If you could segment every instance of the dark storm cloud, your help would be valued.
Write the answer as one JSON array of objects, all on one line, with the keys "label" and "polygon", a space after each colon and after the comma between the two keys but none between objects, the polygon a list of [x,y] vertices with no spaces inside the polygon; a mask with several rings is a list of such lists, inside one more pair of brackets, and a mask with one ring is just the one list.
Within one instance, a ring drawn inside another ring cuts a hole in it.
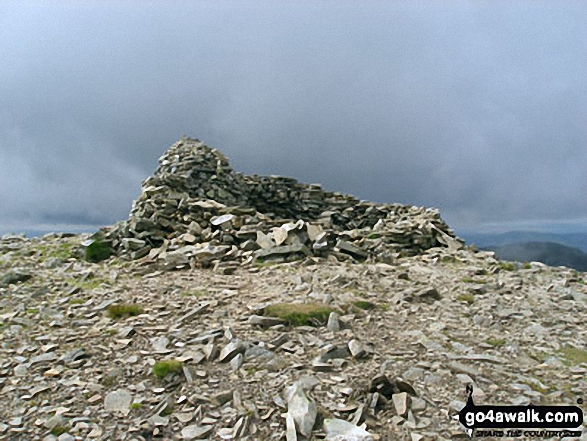
[{"label": "dark storm cloud", "polygon": [[363,3],[315,2],[266,3],[256,2],[127,2],[0,3],[0,169],[0,224],[39,223],[107,224],[126,217],[132,201],[140,192],[140,181],[151,173],[164,149],[184,134],[197,137],[225,152],[237,170],[262,174],[284,174],[369,199],[440,207],[446,219],[455,226],[473,226],[485,222],[587,219],[587,8],[583,2],[486,2],[453,2],[444,6],[430,2]]}]

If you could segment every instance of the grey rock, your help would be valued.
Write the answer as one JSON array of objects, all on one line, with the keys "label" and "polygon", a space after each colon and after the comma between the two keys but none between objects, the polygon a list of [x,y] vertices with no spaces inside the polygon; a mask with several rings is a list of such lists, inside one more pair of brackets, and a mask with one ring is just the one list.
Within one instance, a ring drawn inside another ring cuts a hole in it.
[{"label": "grey rock", "polygon": [[125,249],[130,251],[134,251],[138,250],[142,248],[147,244],[144,240],[133,238],[123,238],[122,241],[122,245]]},{"label": "grey rock", "polygon": [[339,315],[335,312],[331,312],[329,316],[327,324],[327,328],[329,331],[336,332],[340,330],[341,329],[341,325]]},{"label": "grey rock", "polygon": [[166,352],[168,351],[167,347],[170,341],[167,337],[162,336],[160,337],[156,337],[152,339],[151,340],[151,344],[154,351],[159,352]]},{"label": "grey rock", "polygon": [[350,357],[351,353],[347,345],[344,346],[328,345],[323,351],[319,358],[320,362],[324,363],[330,360],[340,358],[345,358]]},{"label": "grey rock", "polygon": [[234,339],[221,350],[219,355],[218,362],[228,362],[232,360],[237,354],[241,354],[245,352],[247,346],[241,341],[237,339]]},{"label": "grey rock", "polygon": [[362,260],[367,258],[368,256],[367,252],[349,242],[343,240],[339,240],[336,244],[336,248],[337,248],[342,252],[348,254],[357,259]]},{"label": "grey rock", "polygon": [[339,419],[324,419],[324,429],[326,433],[326,440],[331,441],[375,441],[372,435],[364,429],[347,421]]},{"label": "grey rock", "polygon": [[244,357],[242,353],[238,353],[235,357],[231,359],[229,363],[233,370],[237,370],[242,366]]},{"label": "grey rock", "polygon": [[352,339],[348,344],[348,348],[350,352],[353,357],[358,359],[360,358],[364,358],[367,354],[367,352],[363,344],[357,340],[356,339]]},{"label": "grey rock", "polygon": [[77,361],[86,359],[90,357],[90,354],[83,348],[77,348],[67,352],[61,357],[61,361],[68,365],[72,365]]},{"label": "grey rock", "polygon": [[214,427],[210,425],[199,425],[191,425],[184,427],[181,431],[181,435],[184,440],[205,439],[212,433]]},{"label": "grey rock", "polygon": [[282,319],[275,317],[263,316],[255,315],[251,315],[247,320],[249,324],[254,325],[265,327],[269,327],[284,324],[287,322]]},{"label": "grey rock", "polygon": [[311,433],[317,417],[317,405],[306,396],[301,385],[295,382],[293,385],[286,389],[286,397],[288,413],[293,418],[297,432],[301,433],[304,437],[309,437]]},{"label": "grey rock", "polygon": [[392,395],[392,399],[395,410],[398,415],[403,416],[407,415],[409,407],[409,401],[410,397],[406,392],[397,393]]},{"label": "grey rock", "polygon": [[211,219],[211,224],[216,226],[220,226],[229,223],[234,217],[234,215],[230,214],[226,214],[224,215],[218,216]]},{"label": "grey rock", "polygon": [[59,358],[57,354],[53,352],[48,352],[50,353],[46,353],[33,357],[30,362],[30,366],[47,363],[57,360]]},{"label": "grey rock", "polygon": [[114,391],[107,394],[104,401],[104,407],[105,411],[110,412],[120,412],[127,416],[130,411],[130,406],[132,402],[132,394],[128,391],[124,389],[120,389],[115,391]]},{"label": "grey rock", "polygon": [[422,302],[430,304],[437,300],[441,300],[443,298],[435,288],[426,288],[426,289],[410,294],[405,297],[405,300],[411,302]]},{"label": "grey rock", "polygon": [[3,275],[0,281],[0,287],[6,287],[12,284],[15,284],[25,282],[29,280],[33,277],[32,274],[26,271],[22,270],[15,269]]}]

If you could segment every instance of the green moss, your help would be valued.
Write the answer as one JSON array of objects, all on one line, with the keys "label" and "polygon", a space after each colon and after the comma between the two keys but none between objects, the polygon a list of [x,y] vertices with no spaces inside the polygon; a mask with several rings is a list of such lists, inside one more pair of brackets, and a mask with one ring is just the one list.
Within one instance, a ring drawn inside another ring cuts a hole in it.
[{"label": "green moss", "polygon": [[461,263],[456,257],[448,255],[446,255],[441,257],[441,262],[443,263],[447,263],[456,264]]},{"label": "green moss", "polygon": [[70,305],[77,305],[85,303],[85,300],[81,299],[70,299],[69,302]]},{"label": "green moss", "polygon": [[97,278],[89,277],[83,280],[69,279],[67,281],[68,284],[83,290],[92,290],[97,288],[104,284],[109,284],[108,280],[101,278]]},{"label": "green moss", "polygon": [[559,349],[558,353],[563,357],[564,357],[568,364],[573,365],[583,363],[587,363],[587,350],[567,345]]},{"label": "green moss", "polygon": [[174,411],[174,407],[173,406],[168,404],[168,405],[160,414],[160,416],[167,416],[171,415]]},{"label": "green moss", "polygon": [[251,365],[250,366],[246,366],[244,369],[245,371],[248,375],[252,375],[256,373],[259,370],[257,366]]},{"label": "green moss", "polygon": [[107,309],[107,313],[109,317],[115,319],[120,318],[124,318],[132,316],[136,316],[142,313],[142,306],[135,304],[112,304]]},{"label": "green moss", "polygon": [[86,260],[93,263],[97,263],[104,260],[108,259],[112,254],[112,250],[110,244],[98,238],[94,238],[92,243],[85,248],[85,254],[84,256]]},{"label": "green moss", "polygon": [[528,385],[531,389],[542,394],[548,394],[548,393],[553,391],[551,388],[547,387],[542,387],[540,383],[533,381],[527,380],[522,383]]},{"label": "green moss", "polygon": [[72,243],[56,243],[58,244],[39,245],[37,249],[41,261],[51,258],[57,259],[66,260],[75,256],[73,249],[75,245]]},{"label": "green moss", "polygon": [[358,300],[354,302],[353,301],[353,306],[363,310],[371,310],[375,309],[377,305],[371,302],[364,300]]},{"label": "green moss", "polygon": [[116,378],[113,376],[109,376],[107,375],[100,380],[100,383],[105,387],[109,388],[115,385],[116,383]]},{"label": "green moss", "polygon": [[256,260],[254,263],[257,268],[264,268],[277,265],[279,263],[283,263],[281,262],[269,260]]},{"label": "green moss", "polygon": [[525,262],[524,264],[524,268],[527,269],[531,269],[532,267],[532,266],[529,262]]},{"label": "green moss", "polygon": [[495,347],[501,347],[505,345],[506,344],[506,340],[505,339],[501,339],[489,338],[485,340],[485,343],[489,344]]},{"label": "green moss", "polygon": [[77,283],[76,284],[76,285],[83,289],[88,290],[96,289],[97,288],[106,283],[107,285],[108,281],[107,280],[99,278],[89,278],[85,280]]},{"label": "green moss", "polygon": [[513,262],[505,262],[503,261],[499,263],[500,268],[507,271],[513,271],[515,270],[515,266]]},{"label": "green moss", "polygon": [[140,402],[135,402],[130,405],[131,410],[132,409],[140,409],[142,407],[142,403]]},{"label": "green moss", "polygon": [[63,434],[68,432],[70,429],[70,427],[68,426],[57,426],[50,430],[51,435],[58,437]]},{"label": "green moss", "polygon": [[39,311],[39,309],[37,308],[30,308],[26,310],[26,313],[29,314],[33,314],[33,315],[38,313]]},{"label": "green moss", "polygon": [[474,301],[474,295],[469,293],[465,294],[460,294],[457,298],[458,301],[465,302],[469,304],[472,304]]},{"label": "green moss", "polygon": [[469,277],[461,279],[462,282],[467,283],[486,284],[487,282],[486,280],[482,279],[478,279],[468,278]]},{"label": "green moss", "polygon": [[182,369],[182,362],[175,360],[166,360],[160,361],[155,363],[152,370],[154,375],[159,378],[165,378],[168,374],[180,372]]},{"label": "green moss", "polygon": [[329,314],[334,311],[334,309],[321,304],[314,303],[298,304],[279,303],[267,306],[264,310],[265,316],[277,317],[282,319],[294,326],[324,324],[327,322]]},{"label": "green moss", "polygon": [[194,297],[198,298],[207,296],[210,294],[208,290],[204,289],[200,289],[198,290],[187,290],[182,292],[181,295],[183,297]]}]

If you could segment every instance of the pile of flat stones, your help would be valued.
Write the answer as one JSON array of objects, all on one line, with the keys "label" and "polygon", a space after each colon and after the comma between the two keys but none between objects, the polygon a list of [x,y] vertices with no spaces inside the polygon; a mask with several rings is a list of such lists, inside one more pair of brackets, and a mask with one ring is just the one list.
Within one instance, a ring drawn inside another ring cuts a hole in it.
[{"label": "pile of flat stones", "polygon": [[325,191],[317,184],[301,184],[294,179],[277,176],[261,177],[256,175],[248,176],[233,171],[224,155],[196,139],[183,138],[169,148],[161,158],[155,174],[142,182],[142,193],[133,204],[129,219],[101,230],[101,234],[121,256],[157,263],[166,269],[220,266],[227,271],[237,265],[263,261],[282,262],[306,257],[390,263],[398,257],[417,255],[433,247],[461,248],[463,244],[441,218],[437,210],[396,204],[379,204],[359,200],[349,195]]}]

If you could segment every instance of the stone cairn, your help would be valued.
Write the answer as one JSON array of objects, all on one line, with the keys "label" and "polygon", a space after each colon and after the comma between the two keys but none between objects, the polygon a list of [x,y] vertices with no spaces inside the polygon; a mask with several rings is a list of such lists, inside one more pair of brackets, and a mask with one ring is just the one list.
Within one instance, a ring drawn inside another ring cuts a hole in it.
[{"label": "stone cairn", "polygon": [[282,262],[308,257],[344,260],[391,262],[398,257],[419,254],[432,247],[462,248],[463,244],[441,218],[437,210],[396,204],[379,204],[359,200],[349,195],[325,191],[318,185],[301,184],[294,179],[276,176],[262,177],[256,175],[248,176],[233,171],[224,155],[196,139],[183,138],[169,148],[161,158],[155,174],[142,182],[142,193],[133,204],[129,219],[101,230],[101,234],[121,256],[160,264],[164,270],[190,266],[223,268],[226,273],[239,264],[268,261]]}]

